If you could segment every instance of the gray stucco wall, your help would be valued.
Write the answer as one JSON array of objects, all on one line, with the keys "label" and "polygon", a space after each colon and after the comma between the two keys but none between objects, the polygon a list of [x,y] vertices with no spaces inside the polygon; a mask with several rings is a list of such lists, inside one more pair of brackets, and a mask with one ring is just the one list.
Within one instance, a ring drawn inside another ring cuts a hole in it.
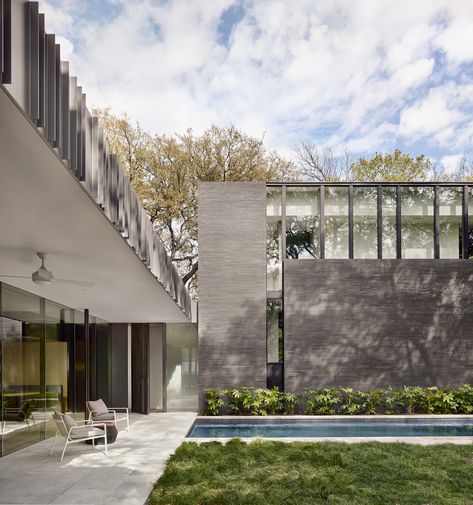
[{"label": "gray stucco wall", "polygon": [[199,389],[210,387],[228,387],[241,385],[266,387],[266,225],[266,186],[260,183],[201,183],[199,187],[199,308]]},{"label": "gray stucco wall", "polygon": [[363,388],[410,385],[430,386],[435,385],[447,387],[473,381],[473,262],[461,260],[309,260],[285,262],[285,384],[287,391],[301,392],[305,387],[336,386],[348,386]]}]

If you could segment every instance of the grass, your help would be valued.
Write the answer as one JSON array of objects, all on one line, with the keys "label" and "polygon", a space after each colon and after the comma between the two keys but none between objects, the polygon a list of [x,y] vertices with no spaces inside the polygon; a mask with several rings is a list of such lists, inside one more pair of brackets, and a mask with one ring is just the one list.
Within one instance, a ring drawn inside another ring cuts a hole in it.
[{"label": "grass", "polygon": [[248,444],[235,439],[224,445],[219,442],[198,443],[183,443],[169,460],[162,476],[156,483],[150,497],[150,505],[301,505],[336,504],[365,505],[473,505],[473,450],[471,446],[449,444],[430,446],[380,443],[376,442],[359,444],[258,441]]}]

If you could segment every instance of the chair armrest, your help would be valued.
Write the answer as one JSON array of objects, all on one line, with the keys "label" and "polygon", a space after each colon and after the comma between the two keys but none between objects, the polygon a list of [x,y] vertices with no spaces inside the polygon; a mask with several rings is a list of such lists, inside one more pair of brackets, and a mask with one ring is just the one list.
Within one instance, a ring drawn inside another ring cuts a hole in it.
[{"label": "chair armrest", "polygon": [[128,413],[129,409],[126,407],[113,407],[107,410],[112,411],[123,411],[127,413]]},{"label": "chair armrest", "polygon": [[72,431],[72,430],[87,427],[98,427],[104,430],[104,434],[106,435],[107,429],[106,423],[95,422],[84,426],[71,426],[69,429],[68,435],[70,435]]}]

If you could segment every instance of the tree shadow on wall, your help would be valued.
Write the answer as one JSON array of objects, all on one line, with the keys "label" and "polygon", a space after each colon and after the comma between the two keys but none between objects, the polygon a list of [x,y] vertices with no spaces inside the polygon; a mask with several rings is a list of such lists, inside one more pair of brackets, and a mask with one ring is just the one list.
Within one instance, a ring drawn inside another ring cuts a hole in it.
[{"label": "tree shadow on wall", "polygon": [[473,380],[473,341],[470,337],[473,319],[473,308],[470,302],[473,295],[473,264],[452,260],[432,262],[420,260],[326,260],[322,262],[312,261],[292,262],[285,269],[285,367],[286,389],[297,392],[307,387],[338,386],[365,389],[392,386],[412,385],[449,387]]}]

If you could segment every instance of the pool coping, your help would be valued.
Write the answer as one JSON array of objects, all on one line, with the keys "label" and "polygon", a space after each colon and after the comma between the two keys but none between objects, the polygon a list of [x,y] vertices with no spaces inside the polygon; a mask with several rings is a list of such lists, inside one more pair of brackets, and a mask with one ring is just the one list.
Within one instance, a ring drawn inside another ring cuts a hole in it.
[{"label": "pool coping", "polygon": [[273,420],[296,419],[366,419],[436,419],[473,419],[473,414],[399,414],[349,415],[273,415],[263,416],[233,415],[211,416],[205,416],[201,415],[197,416],[195,420],[232,420],[236,421],[241,419],[248,420]]},{"label": "pool coping", "polygon": [[287,415],[265,416],[197,416],[191,428],[186,436],[186,442],[194,442],[199,444],[207,442],[217,442],[225,443],[236,438],[246,443],[251,443],[257,441],[300,442],[306,442],[317,443],[321,442],[354,443],[379,442],[388,443],[401,443],[423,445],[430,445],[449,444],[464,445],[473,444],[473,436],[413,437],[260,437],[216,437],[200,438],[188,437],[196,421],[217,420],[237,422],[244,420],[268,421],[273,420],[304,420],[315,419],[320,420],[361,419],[366,420],[383,419],[446,419],[464,419],[473,420],[473,414],[403,414],[383,415],[377,414],[375,415]]},{"label": "pool coping", "polygon": [[224,444],[236,438],[246,443],[251,443],[259,441],[269,442],[273,441],[291,443],[291,442],[320,443],[324,442],[345,443],[366,443],[371,442],[394,443],[401,443],[417,445],[437,445],[444,444],[467,445],[473,444],[473,437],[469,436],[464,436],[448,437],[443,437],[296,437],[292,438],[266,437],[236,437],[194,438],[186,437],[185,442],[194,442],[198,444],[209,442],[220,442]]}]

